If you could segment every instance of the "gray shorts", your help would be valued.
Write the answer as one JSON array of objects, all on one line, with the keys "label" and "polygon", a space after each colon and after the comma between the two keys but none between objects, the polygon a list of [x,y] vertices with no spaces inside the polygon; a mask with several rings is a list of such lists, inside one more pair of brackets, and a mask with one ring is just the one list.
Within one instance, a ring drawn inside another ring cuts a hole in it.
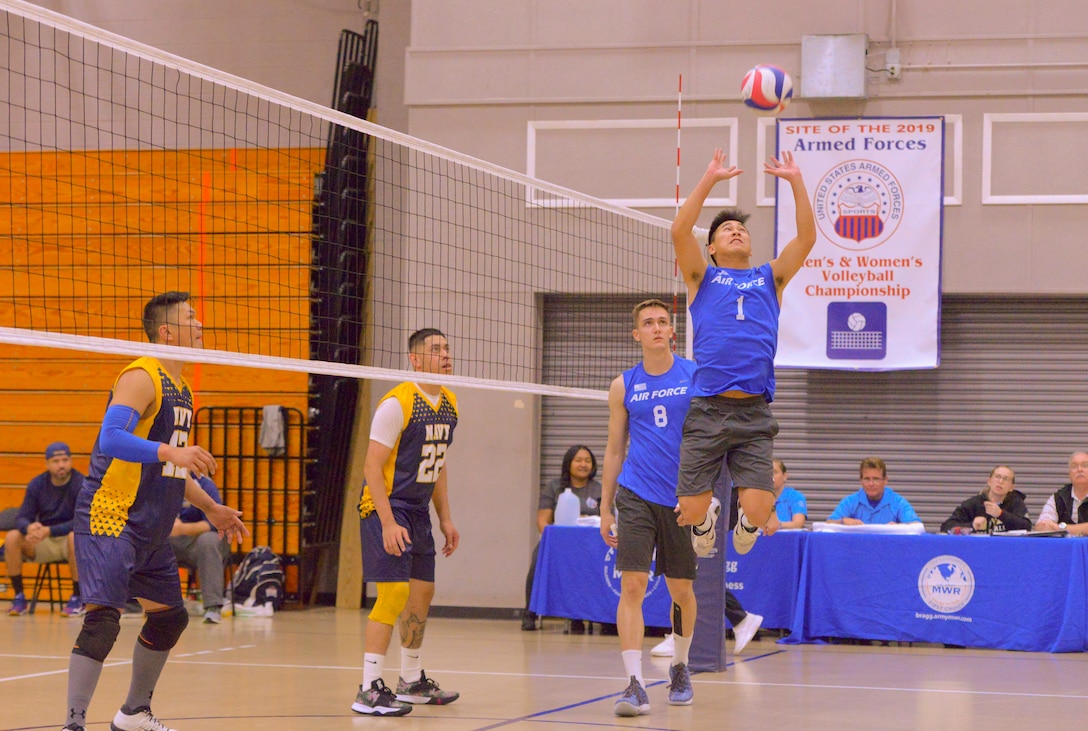
[{"label": "gray shorts", "polygon": [[713,396],[693,398],[684,424],[680,453],[678,496],[693,496],[714,490],[724,466],[728,468],[734,488],[753,488],[773,492],[773,439],[780,429],[763,396],[740,399]]},{"label": "gray shorts", "polygon": [[677,516],[673,508],[645,500],[620,484],[616,496],[618,544],[615,568],[620,571],[649,572],[656,553],[655,573],[670,579],[681,579],[694,580],[696,575],[696,558],[690,536],[690,529],[677,525]]}]

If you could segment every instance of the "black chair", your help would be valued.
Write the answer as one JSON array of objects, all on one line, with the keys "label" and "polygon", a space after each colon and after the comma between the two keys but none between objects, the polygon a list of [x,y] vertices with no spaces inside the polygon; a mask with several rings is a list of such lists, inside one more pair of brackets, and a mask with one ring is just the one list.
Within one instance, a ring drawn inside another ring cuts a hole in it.
[{"label": "black chair", "polygon": [[62,584],[64,580],[61,574],[61,567],[67,564],[67,560],[54,562],[39,563],[35,583],[35,587],[28,608],[29,613],[34,614],[44,589],[49,595],[48,601],[51,614],[54,610],[53,604],[63,605],[65,601],[62,594],[63,588]]}]

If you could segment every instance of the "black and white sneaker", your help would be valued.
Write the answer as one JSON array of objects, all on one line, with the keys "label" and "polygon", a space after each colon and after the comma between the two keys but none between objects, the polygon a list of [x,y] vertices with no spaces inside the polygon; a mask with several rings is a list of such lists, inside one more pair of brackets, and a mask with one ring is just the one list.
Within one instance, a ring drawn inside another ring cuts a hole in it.
[{"label": "black and white sneaker", "polygon": [[372,682],[370,689],[365,689],[360,685],[355,702],[352,705],[352,710],[358,713],[371,715],[398,716],[406,715],[412,710],[411,705],[398,701],[395,695],[384,683],[383,679],[379,678]]},{"label": "black and white sneaker", "polygon": [[712,497],[710,505],[707,513],[711,523],[709,528],[704,532],[700,533],[695,526],[691,526],[691,539],[693,547],[697,557],[703,558],[709,556],[713,552],[716,541],[716,524],[721,511],[721,504],[717,497]]}]

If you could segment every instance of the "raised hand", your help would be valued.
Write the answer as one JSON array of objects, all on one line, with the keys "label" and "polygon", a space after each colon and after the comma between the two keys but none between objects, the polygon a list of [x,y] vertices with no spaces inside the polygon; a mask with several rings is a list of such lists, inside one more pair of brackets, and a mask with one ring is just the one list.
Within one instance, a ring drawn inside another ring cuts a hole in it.
[{"label": "raised hand", "polygon": [[726,155],[721,148],[715,148],[712,159],[708,165],[706,175],[710,176],[716,181],[723,181],[740,175],[743,171],[734,166],[728,166],[726,163]]},{"label": "raised hand", "polygon": [[789,181],[801,178],[801,172],[795,161],[793,154],[789,151],[782,151],[780,159],[771,157],[764,166],[764,172],[773,176]]}]

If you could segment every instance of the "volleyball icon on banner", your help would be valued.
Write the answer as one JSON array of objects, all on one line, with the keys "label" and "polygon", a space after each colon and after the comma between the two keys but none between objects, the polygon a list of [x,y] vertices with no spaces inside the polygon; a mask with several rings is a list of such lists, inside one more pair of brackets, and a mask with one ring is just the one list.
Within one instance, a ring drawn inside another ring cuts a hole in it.
[{"label": "volleyball icon on banner", "polygon": [[780,67],[768,64],[760,64],[752,68],[745,74],[741,87],[743,101],[748,106],[765,113],[778,114],[784,110],[792,98],[793,84],[790,75]]}]

